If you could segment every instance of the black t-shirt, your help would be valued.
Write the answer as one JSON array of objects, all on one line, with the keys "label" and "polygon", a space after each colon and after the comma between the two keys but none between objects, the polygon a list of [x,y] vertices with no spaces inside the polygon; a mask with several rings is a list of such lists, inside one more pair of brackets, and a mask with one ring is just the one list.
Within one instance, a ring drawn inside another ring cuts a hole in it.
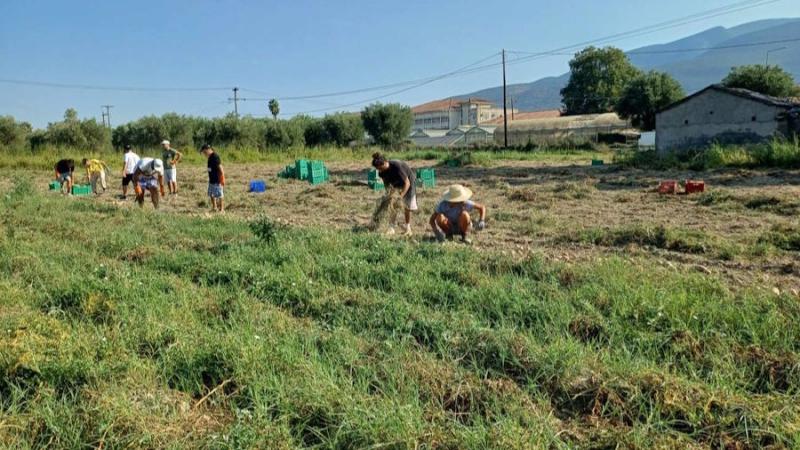
[{"label": "black t-shirt", "polygon": [[73,172],[75,165],[73,160],[69,159],[63,159],[59,161],[55,166],[55,170],[60,174],[64,174]]},{"label": "black t-shirt", "polygon": [[416,176],[412,169],[403,161],[394,160],[390,160],[388,169],[378,173],[384,182],[384,184],[403,189],[405,183],[405,179],[408,178],[411,185],[413,187],[415,183]]},{"label": "black t-shirt", "polygon": [[219,184],[221,172],[220,168],[221,164],[221,159],[216,153],[212,153],[208,158],[208,166],[209,184]]}]

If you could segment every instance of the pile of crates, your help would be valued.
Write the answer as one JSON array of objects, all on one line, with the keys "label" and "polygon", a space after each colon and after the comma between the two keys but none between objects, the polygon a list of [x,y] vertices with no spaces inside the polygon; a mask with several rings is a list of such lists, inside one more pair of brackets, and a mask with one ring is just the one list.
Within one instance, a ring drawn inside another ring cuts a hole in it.
[{"label": "pile of crates", "polygon": [[433,168],[423,168],[417,170],[417,182],[418,186],[425,188],[430,188],[435,187],[435,173]]},{"label": "pile of crates", "polygon": [[376,169],[371,169],[368,174],[368,184],[370,188],[374,191],[380,191],[385,189],[385,186]]},{"label": "pile of crates", "polygon": [[313,185],[317,185],[329,181],[330,178],[328,170],[325,166],[323,161],[299,159],[292,165],[287,166],[277,175],[281,178],[305,180],[309,181]]}]

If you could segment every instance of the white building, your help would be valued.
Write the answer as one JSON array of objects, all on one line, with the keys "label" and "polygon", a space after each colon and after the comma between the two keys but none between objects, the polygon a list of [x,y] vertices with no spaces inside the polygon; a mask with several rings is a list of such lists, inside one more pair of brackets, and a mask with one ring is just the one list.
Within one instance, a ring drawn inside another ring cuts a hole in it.
[{"label": "white building", "polygon": [[494,105],[488,101],[480,99],[474,99],[460,100],[452,99],[439,100],[423,104],[412,108],[414,119],[413,129],[424,130],[451,130],[461,126],[477,126],[503,116],[503,109]]}]

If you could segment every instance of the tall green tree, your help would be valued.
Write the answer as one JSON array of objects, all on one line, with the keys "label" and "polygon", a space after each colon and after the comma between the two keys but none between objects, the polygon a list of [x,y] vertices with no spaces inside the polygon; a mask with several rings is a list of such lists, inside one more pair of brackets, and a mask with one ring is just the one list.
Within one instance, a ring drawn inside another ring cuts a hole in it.
[{"label": "tall green tree", "polygon": [[32,128],[30,124],[26,122],[17,122],[13,116],[0,116],[0,148],[5,149],[20,150],[28,146],[30,136],[32,132]]},{"label": "tall green tree", "polygon": [[571,73],[568,85],[561,90],[562,100],[567,114],[590,114],[603,113],[612,111],[621,98],[623,91],[630,81],[639,75],[640,71],[631,64],[627,56],[622,50],[612,47],[601,48],[589,47],[574,55],[576,56],[569,62]]},{"label": "tall green tree", "polygon": [[656,113],[667,106],[685,97],[685,92],[679,82],[670,75],[663,72],[651,71],[634,79],[626,86],[616,107],[618,114],[625,119],[630,119],[633,125],[645,131],[655,130],[655,124]]},{"label": "tall green tree", "polygon": [[327,115],[322,122],[326,131],[327,137],[331,143],[341,147],[348,146],[351,142],[363,140],[365,131],[361,118],[359,114],[347,113],[336,113],[338,114]]},{"label": "tall green tree", "polygon": [[385,147],[394,147],[398,146],[406,140],[410,133],[413,122],[413,115],[410,107],[399,104],[386,104],[376,103],[366,107],[361,115],[364,128],[374,140],[378,144]]},{"label": "tall green tree", "polygon": [[800,95],[800,91],[791,75],[778,65],[748,65],[746,66],[734,67],[731,71],[722,81],[723,85],[729,87],[746,89],[770,96],[779,97],[787,97]]},{"label": "tall green tree", "polygon": [[277,120],[277,117],[280,111],[280,106],[278,100],[273,98],[273,99],[269,100],[268,105],[269,110],[273,117],[273,119]]}]

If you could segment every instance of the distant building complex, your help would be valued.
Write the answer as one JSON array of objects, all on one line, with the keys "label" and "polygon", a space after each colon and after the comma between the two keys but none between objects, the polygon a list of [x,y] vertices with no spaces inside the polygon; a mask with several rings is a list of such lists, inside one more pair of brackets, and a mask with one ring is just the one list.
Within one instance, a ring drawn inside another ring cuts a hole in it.
[{"label": "distant building complex", "polygon": [[466,100],[448,99],[430,102],[412,108],[414,119],[413,130],[452,130],[461,126],[477,126],[502,116],[503,109],[494,105],[489,101],[471,98]]},{"label": "distant building complex", "polygon": [[743,144],[764,142],[779,136],[787,138],[800,133],[800,101],[793,99],[786,99],[771,97],[747,90],[730,88],[719,85],[712,85],[671,105],[657,114],[656,123],[656,148],[659,154],[674,151],[679,151],[707,147],[714,143],[725,144]]}]

